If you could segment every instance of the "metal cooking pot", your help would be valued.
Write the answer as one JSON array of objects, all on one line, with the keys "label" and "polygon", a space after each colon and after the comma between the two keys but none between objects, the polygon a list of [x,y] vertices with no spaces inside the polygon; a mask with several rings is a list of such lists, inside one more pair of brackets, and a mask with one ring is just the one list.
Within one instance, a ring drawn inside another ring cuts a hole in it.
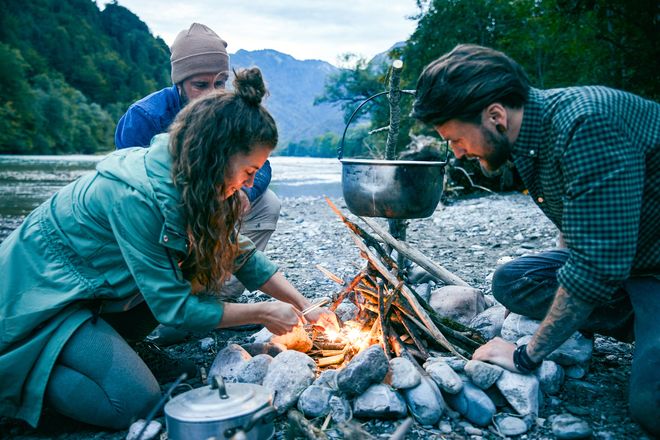
[{"label": "metal cooking pot", "polygon": [[231,383],[225,384],[219,375],[212,379],[211,385],[185,392],[175,397],[166,404],[164,409],[168,436],[169,440],[189,440],[226,439],[237,438],[253,440],[271,439],[274,435],[275,430],[273,421],[277,412],[271,405],[272,397],[265,387],[256,384],[240,383]]},{"label": "metal cooking pot", "polygon": [[[374,160],[370,159],[343,159],[344,142],[347,130],[354,117],[363,106],[373,99],[390,92],[381,92],[368,98],[357,107],[349,119],[344,130],[338,151],[338,157],[342,165],[342,187],[344,199],[350,211],[356,215],[370,217],[384,217],[394,219],[424,218],[432,215],[439,202],[442,193],[443,175],[447,162],[435,161]],[[412,90],[399,90],[403,93],[414,94]]]},{"label": "metal cooking pot", "polygon": [[445,162],[380,160],[352,159],[342,159],[342,186],[344,199],[350,211],[357,215],[369,217],[383,217],[397,219],[422,218],[432,215],[439,202],[442,192],[443,176]]}]

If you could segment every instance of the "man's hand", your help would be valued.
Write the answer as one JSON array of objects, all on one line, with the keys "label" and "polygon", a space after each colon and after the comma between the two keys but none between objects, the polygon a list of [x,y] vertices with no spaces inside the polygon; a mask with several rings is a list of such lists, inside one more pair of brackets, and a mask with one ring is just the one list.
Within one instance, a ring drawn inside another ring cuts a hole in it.
[{"label": "man's hand", "polygon": [[502,367],[513,372],[520,373],[515,366],[513,362],[513,354],[516,349],[516,345],[499,337],[495,337],[487,343],[476,350],[471,358],[474,360],[478,360],[488,362]]},{"label": "man's hand", "polygon": [[251,207],[251,203],[246,193],[246,192],[241,189],[237,191],[237,195],[240,203],[241,204],[240,215],[243,216],[247,214],[250,211]]}]

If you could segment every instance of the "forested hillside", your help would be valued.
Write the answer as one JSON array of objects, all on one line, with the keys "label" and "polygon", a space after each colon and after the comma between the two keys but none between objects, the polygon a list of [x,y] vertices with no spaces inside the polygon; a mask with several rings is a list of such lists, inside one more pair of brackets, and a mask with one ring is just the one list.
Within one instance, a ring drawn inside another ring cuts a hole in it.
[{"label": "forested hillside", "polygon": [[116,4],[108,4],[101,12],[94,1],[88,0],[4,0],[0,22],[0,153],[54,154],[75,152],[90,153],[113,148],[112,137],[117,119],[134,100],[170,84],[169,73],[169,49],[162,39],[153,37],[144,23],[129,10]]},{"label": "forested hillside", "polygon": [[[404,60],[401,88],[415,89],[417,78],[425,65],[460,43],[471,43],[492,47],[503,51],[522,64],[536,88],[549,88],[576,85],[604,85],[621,89],[655,100],[660,98],[660,2],[654,0],[418,0],[420,11],[416,30],[403,47],[395,48],[392,56]],[[355,107],[356,102],[385,89],[386,72],[375,70],[364,60],[354,70],[338,72],[327,84],[323,100],[342,104],[349,110]],[[386,100],[379,100],[369,106],[372,129],[387,125],[388,110]],[[414,125],[410,118],[404,118],[399,143],[400,149],[409,142],[408,133],[425,129]],[[362,130],[353,143],[361,144],[367,130]],[[410,109],[410,99],[404,98],[402,102],[407,114]]]}]

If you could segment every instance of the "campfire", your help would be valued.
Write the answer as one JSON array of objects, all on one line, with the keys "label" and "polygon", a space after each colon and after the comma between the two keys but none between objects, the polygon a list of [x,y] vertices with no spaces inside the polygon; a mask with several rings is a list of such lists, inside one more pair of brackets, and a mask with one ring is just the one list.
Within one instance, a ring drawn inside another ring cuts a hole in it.
[{"label": "campfire", "polygon": [[316,360],[318,367],[339,369],[361,351],[374,344],[381,344],[388,359],[399,356],[406,358],[416,365],[424,364],[433,351],[450,352],[459,358],[468,359],[476,348],[485,342],[479,333],[456,322],[438,315],[407,283],[397,264],[388,251],[393,249],[426,268],[448,284],[467,284],[454,275],[424,257],[403,243],[393,238],[372,220],[362,219],[380,236],[379,240],[345,217],[331,201],[326,201],[348,228],[366,264],[348,283],[322,267],[317,267],[332,280],[344,286],[332,299],[330,310],[336,310],[343,301],[350,300],[358,309],[356,318],[345,322],[339,332],[311,330],[313,349],[307,354]]}]

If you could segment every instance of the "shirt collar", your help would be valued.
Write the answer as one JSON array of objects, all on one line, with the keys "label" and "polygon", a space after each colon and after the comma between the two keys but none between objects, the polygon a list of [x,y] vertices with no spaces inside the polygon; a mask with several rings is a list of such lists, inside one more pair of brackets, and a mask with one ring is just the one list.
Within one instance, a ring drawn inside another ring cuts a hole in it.
[{"label": "shirt collar", "polygon": [[513,146],[513,157],[535,157],[539,154],[538,150],[542,143],[542,135],[543,131],[542,126],[544,100],[543,99],[542,91],[534,88],[530,88],[528,99],[524,107],[523,118],[520,131],[518,137]]}]

